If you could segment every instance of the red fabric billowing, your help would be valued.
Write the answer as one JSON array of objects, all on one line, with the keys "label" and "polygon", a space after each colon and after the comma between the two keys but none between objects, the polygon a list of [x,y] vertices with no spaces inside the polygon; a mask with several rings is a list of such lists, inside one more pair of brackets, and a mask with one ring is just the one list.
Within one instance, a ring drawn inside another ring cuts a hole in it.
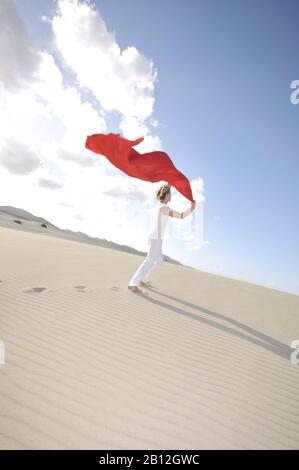
[{"label": "red fabric billowing", "polygon": [[153,182],[166,181],[169,185],[173,186],[184,196],[190,201],[194,201],[192,191],[189,180],[174,166],[169,156],[164,151],[154,151],[141,154],[131,147],[133,147],[143,141],[145,137],[140,137],[135,140],[130,140],[126,139],[119,134],[110,133],[108,134],[96,134],[88,136],[86,140],[85,147],[94,152],[104,156],[115,166],[128,175],[146,181]]}]

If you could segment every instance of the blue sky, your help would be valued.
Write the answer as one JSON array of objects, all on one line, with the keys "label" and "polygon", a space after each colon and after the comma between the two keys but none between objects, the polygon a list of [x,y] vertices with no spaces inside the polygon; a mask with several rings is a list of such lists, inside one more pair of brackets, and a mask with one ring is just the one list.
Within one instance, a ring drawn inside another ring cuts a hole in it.
[{"label": "blue sky", "polygon": [[[140,0],[105,1],[99,0],[94,2],[109,30],[114,31],[117,42],[122,49],[134,45],[144,56],[153,61],[158,73],[158,80],[155,84],[153,117],[159,121],[156,133],[163,144],[163,148],[172,158],[176,166],[190,179],[202,177],[205,189],[204,236],[209,243],[197,252],[185,250],[180,257],[178,244],[168,244],[166,252],[172,256],[200,269],[299,294],[298,251],[298,176],[299,170],[298,155],[299,106],[290,102],[290,83],[299,78],[297,52],[299,3],[295,1],[252,1],[248,2],[201,0],[187,2],[170,0],[152,2]],[[49,25],[40,21],[40,15],[48,15],[54,2],[39,0],[16,0],[17,8],[33,39],[41,49],[51,47],[51,33]],[[109,131],[117,130],[117,119],[108,119]]]}]

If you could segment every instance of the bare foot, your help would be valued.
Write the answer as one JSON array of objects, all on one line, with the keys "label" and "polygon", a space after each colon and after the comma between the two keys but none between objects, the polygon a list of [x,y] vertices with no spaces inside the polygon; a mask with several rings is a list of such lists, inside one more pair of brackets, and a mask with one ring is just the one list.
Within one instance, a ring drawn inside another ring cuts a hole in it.
[{"label": "bare foot", "polygon": [[133,292],[139,293],[143,293],[143,291],[137,286],[128,286],[128,289],[132,291]]},{"label": "bare foot", "polygon": [[140,281],[139,285],[140,283],[140,286],[144,287],[148,287],[150,284],[150,282],[146,282]]}]

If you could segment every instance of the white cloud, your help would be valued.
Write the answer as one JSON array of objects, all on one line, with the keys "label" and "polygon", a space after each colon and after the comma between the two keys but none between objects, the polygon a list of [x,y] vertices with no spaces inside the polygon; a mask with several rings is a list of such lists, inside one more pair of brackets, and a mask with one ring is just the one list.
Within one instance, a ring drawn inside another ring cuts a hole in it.
[{"label": "white cloud", "polygon": [[52,190],[59,189],[63,187],[63,184],[58,181],[57,181],[54,179],[42,177],[38,178],[37,184],[41,187]]},{"label": "white cloud", "polygon": [[206,203],[205,202],[204,191],[204,183],[202,178],[198,177],[198,178],[191,180],[191,185],[193,193],[194,199],[198,202],[202,204]]},{"label": "white cloud", "polygon": [[73,204],[66,203],[63,201],[62,201],[58,203],[60,204],[58,205],[62,205],[61,206],[66,208],[70,208],[74,207]]},{"label": "white cloud", "polygon": [[39,158],[36,152],[27,145],[13,137],[9,137],[4,141],[1,149],[0,150],[0,164],[7,170],[12,174],[23,175],[27,175],[40,167],[41,163]]},{"label": "white cloud", "polygon": [[0,79],[8,90],[15,92],[32,82],[37,80],[35,75],[39,67],[41,58],[39,52],[35,49],[31,40],[16,9],[14,0],[1,0],[0,5]]},{"label": "white cloud", "polygon": [[58,148],[57,151],[57,155],[63,160],[68,161],[84,166],[91,166],[94,164],[94,160],[90,158],[86,158],[88,157],[82,153],[78,153],[69,151],[62,148]]},{"label": "white cloud", "polygon": [[80,221],[83,221],[84,220],[84,216],[81,214],[75,214],[74,213],[73,218],[78,220]]},{"label": "white cloud", "polygon": [[[105,111],[118,111],[124,119],[134,118],[141,123],[152,115],[154,102],[154,86],[157,76],[157,72],[152,61],[139,52],[133,45],[122,50],[116,41],[115,34],[108,31],[105,23],[100,13],[93,5],[75,0],[58,0],[56,12],[52,20],[52,26],[55,37],[55,43],[64,63],[74,72],[80,85],[94,94]],[[154,120],[154,125],[158,124]]]},{"label": "white cloud", "polygon": [[[63,63],[62,68],[55,51],[37,50],[28,34],[13,2],[9,0],[0,0],[1,23],[4,28],[0,29],[0,167],[0,204],[17,206],[45,217],[58,226],[127,244],[137,244],[144,239],[145,226],[139,218],[140,213],[145,216],[147,206],[155,204],[155,189],[164,182],[152,184],[128,177],[112,166],[108,160],[85,149],[85,136],[107,131],[106,119],[111,111],[119,113],[120,121],[119,130],[130,139],[142,135],[146,137],[137,149],[140,153],[163,148],[159,137],[151,134],[150,128],[158,129],[159,123],[153,118],[154,88],[157,73],[152,62],[132,46],[122,51],[116,40],[114,33],[108,31],[99,11],[85,1],[59,0],[57,9],[52,18],[42,15],[42,20],[52,25],[56,45]],[[73,72],[77,81],[70,80],[69,70]],[[195,182],[195,189],[200,190],[201,181]],[[117,224],[122,227],[121,231],[116,229]],[[95,99],[85,98],[93,95]],[[133,230],[136,238],[132,239]],[[66,74],[65,65],[69,68]]]},{"label": "white cloud", "polygon": [[104,192],[102,193],[115,198],[122,198],[128,201],[135,202],[133,201],[140,202],[145,202],[147,199],[146,194],[137,187],[135,185],[135,187],[131,185],[130,186],[126,188],[124,187],[120,187],[114,186],[103,191]]},{"label": "white cloud", "polygon": [[162,150],[162,144],[159,137],[151,135],[149,129],[146,125],[141,123],[136,117],[130,116],[123,116],[121,121],[119,127],[123,135],[130,139],[135,139],[136,137],[141,135],[144,136],[144,140],[136,146],[136,150],[141,153],[149,152],[153,150]]},{"label": "white cloud", "polygon": [[41,66],[38,75],[40,79],[40,83],[34,87],[34,93],[44,101],[49,117],[59,119],[66,132],[63,139],[63,145],[68,146],[74,146],[74,144],[84,149],[85,140],[88,133],[104,132],[106,129],[106,124],[101,112],[96,111],[89,102],[83,102],[80,92],[73,86],[64,85],[62,73],[56,64],[53,56],[43,51]]}]

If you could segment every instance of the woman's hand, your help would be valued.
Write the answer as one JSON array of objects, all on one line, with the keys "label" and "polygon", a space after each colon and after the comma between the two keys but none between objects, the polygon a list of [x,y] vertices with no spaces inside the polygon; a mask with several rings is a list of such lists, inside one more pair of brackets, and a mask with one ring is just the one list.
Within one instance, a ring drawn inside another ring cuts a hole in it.
[{"label": "woman's hand", "polygon": [[196,206],[196,201],[193,201],[191,204],[191,211],[194,211]]}]

